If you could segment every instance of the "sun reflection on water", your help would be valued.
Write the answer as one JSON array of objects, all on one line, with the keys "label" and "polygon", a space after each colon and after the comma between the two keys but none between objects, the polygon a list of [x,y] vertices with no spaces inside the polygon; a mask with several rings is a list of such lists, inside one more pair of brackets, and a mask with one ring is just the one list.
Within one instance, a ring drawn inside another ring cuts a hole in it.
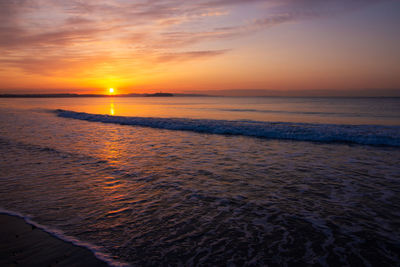
[{"label": "sun reflection on water", "polygon": [[110,104],[110,113],[109,111],[110,115],[115,115],[114,103],[112,101]]}]

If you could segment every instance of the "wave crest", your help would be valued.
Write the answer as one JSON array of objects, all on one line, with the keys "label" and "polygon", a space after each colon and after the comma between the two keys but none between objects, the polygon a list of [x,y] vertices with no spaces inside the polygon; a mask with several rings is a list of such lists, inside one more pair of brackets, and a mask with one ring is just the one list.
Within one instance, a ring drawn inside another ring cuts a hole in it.
[{"label": "wave crest", "polygon": [[129,125],[147,127],[162,129],[188,131],[213,134],[238,135],[270,139],[276,139],[319,142],[334,143],[334,142],[360,144],[365,145],[400,146],[400,126],[359,125],[323,124],[300,123],[278,122],[244,121],[214,120],[206,119],[170,118],[140,117],[134,117],[114,116],[98,114],[93,114],[57,109],[56,113],[59,117],[83,120],[94,122],[111,123],[123,125]]}]

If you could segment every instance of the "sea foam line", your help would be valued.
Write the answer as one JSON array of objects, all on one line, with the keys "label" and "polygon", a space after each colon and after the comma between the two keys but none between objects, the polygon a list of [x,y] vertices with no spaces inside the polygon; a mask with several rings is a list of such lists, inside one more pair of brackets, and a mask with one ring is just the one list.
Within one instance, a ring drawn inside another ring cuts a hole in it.
[{"label": "sea foam line", "polygon": [[120,261],[115,260],[112,256],[107,254],[102,251],[100,247],[77,239],[77,238],[69,236],[65,234],[61,231],[38,223],[32,220],[31,216],[24,215],[18,212],[7,210],[0,207],[0,214],[4,214],[16,217],[23,219],[27,224],[32,225],[41,230],[65,242],[71,243],[76,246],[83,247],[90,250],[94,255],[95,257],[113,267],[127,267],[132,266],[127,263]]},{"label": "sea foam line", "polygon": [[238,135],[271,139],[276,139],[333,143],[334,142],[360,144],[367,145],[400,146],[400,126],[361,125],[321,124],[281,122],[240,121],[178,118],[133,117],[116,116],[79,112],[57,109],[56,114],[60,117],[69,118],[89,121],[94,122],[111,123],[123,125],[130,125],[172,130],[188,131],[213,134]]}]

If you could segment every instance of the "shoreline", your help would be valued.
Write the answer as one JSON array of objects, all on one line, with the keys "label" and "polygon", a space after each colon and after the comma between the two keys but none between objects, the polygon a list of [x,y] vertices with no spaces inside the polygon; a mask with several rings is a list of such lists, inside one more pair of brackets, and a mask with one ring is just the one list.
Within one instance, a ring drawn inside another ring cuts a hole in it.
[{"label": "shoreline", "polygon": [[23,218],[3,213],[0,213],[0,265],[3,266],[89,266],[109,266],[107,263],[97,258],[92,251],[87,248],[75,245],[72,243],[58,238],[32,224],[27,223]]}]

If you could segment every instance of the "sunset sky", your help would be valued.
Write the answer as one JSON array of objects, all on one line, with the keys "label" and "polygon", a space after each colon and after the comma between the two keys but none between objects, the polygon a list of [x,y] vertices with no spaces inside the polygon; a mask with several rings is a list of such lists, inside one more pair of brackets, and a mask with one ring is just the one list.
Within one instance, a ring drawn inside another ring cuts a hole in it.
[{"label": "sunset sky", "polygon": [[202,0],[195,1],[161,0],[136,1],[130,0],[0,0],[0,93],[102,93],[112,87],[119,93],[142,93],[158,91],[185,92],[233,89],[307,90],[326,89],[349,90],[370,89],[400,89],[400,1],[366,0]]}]

